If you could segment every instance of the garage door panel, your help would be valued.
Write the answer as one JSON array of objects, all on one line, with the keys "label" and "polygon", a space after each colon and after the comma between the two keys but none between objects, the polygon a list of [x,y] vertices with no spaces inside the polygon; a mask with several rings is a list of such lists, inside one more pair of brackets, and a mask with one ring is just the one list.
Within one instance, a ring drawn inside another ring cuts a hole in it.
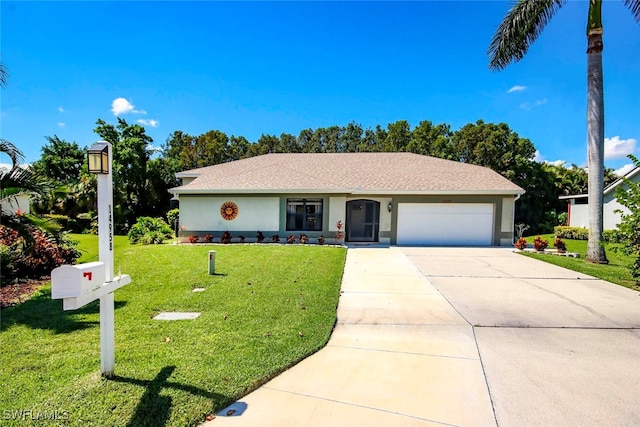
[{"label": "garage door panel", "polygon": [[492,244],[493,237],[494,215],[492,204],[427,204],[399,203],[398,208],[397,237],[397,245],[463,246],[487,246]]}]

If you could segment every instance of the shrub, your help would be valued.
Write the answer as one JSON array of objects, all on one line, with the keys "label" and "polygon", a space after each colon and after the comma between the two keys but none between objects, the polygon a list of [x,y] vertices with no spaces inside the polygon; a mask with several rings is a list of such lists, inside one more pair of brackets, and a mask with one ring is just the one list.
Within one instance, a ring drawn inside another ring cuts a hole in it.
[{"label": "shrub", "polygon": [[227,244],[231,243],[232,235],[227,231],[226,231],[222,234],[221,239],[221,243],[226,244]]},{"label": "shrub", "polygon": [[243,235],[239,235],[238,238],[240,239],[240,243],[245,243],[245,236]]},{"label": "shrub", "polygon": [[537,235],[533,240],[534,248],[539,251],[542,251],[548,247],[548,242],[546,239],[542,239],[541,236]]},{"label": "shrub", "polygon": [[621,243],[625,241],[625,237],[623,233],[618,230],[604,230],[602,236],[604,241],[614,243]]},{"label": "shrub", "polygon": [[277,234],[276,234],[272,236],[271,239],[273,243],[280,243],[280,236]]},{"label": "shrub", "polygon": [[174,229],[176,225],[179,220],[179,210],[180,209],[176,208],[168,211],[166,215],[167,223],[169,225]]},{"label": "shrub", "polygon": [[524,250],[527,246],[528,244],[526,239],[521,237],[516,241],[514,245],[517,249],[522,250]]},{"label": "shrub", "polygon": [[2,286],[8,284],[18,279],[36,279],[50,275],[51,271],[63,264],[74,264],[81,253],[77,250],[77,243],[70,239],[67,233],[63,233],[58,236],[54,236],[37,229],[30,230],[31,245],[27,247],[23,238],[14,230],[0,225],[0,261],[2,265]]},{"label": "shrub", "polygon": [[325,237],[324,236],[320,236],[317,240],[319,245],[324,245],[325,241]]},{"label": "shrub", "polygon": [[581,227],[559,226],[555,226],[554,229],[554,234],[559,238],[575,240],[588,240],[588,229]]},{"label": "shrub", "polygon": [[557,237],[556,238],[553,244],[553,246],[560,252],[565,252],[566,250],[566,244],[561,238]]},{"label": "shrub", "polygon": [[195,235],[191,235],[193,236],[189,236],[189,242],[192,243],[197,243],[199,239],[199,237]]},{"label": "shrub", "polygon": [[140,217],[137,221],[131,228],[128,233],[128,238],[131,243],[153,244],[157,244],[161,243],[165,240],[174,236],[171,228],[162,218],[144,217]]},{"label": "shrub", "polygon": [[257,241],[258,243],[262,243],[263,242],[265,238],[262,232],[260,231],[258,231],[257,236]]},{"label": "shrub", "polygon": [[288,236],[286,240],[286,243],[289,244],[295,243],[296,238],[295,235],[292,234]]},{"label": "shrub", "polygon": [[299,237],[299,239],[300,243],[304,244],[308,243],[308,236],[305,234],[301,234]]},{"label": "shrub", "polygon": [[209,243],[213,242],[214,238],[215,237],[211,234],[205,234],[203,237],[204,241]]},{"label": "shrub", "polygon": [[560,226],[567,226],[568,222],[568,214],[567,212],[563,212],[559,214],[557,218],[558,218],[558,222]]}]

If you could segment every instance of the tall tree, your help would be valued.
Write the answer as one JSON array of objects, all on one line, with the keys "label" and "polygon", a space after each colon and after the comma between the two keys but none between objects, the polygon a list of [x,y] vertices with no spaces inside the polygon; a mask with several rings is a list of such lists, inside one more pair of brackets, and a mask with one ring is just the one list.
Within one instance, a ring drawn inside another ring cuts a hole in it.
[{"label": "tall tree", "polygon": [[397,122],[388,124],[387,129],[387,133],[384,140],[383,147],[383,151],[390,152],[402,152],[407,151],[407,147],[411,140],[411,132],[409,123],[405,120],[398,120]]},{"label": "tall tree", "polygon": [[411,139],[407,147],[407,151],[419,154],[437,157],[451,160],[455,158],[454,151],[451,140],[452,133],[449,125],[443,123],[434,126],[432,122],[428,120],[423,120],[412,130]]},{"label": "tall tree", "polygon": [[94,130],[101,138],[111,143],[113,147],[113,167],[114,211],[116,218],[116,225],[119,232],[125,231],[136,222],[137,217],[151,214],[150,209],[153,203],[150,197],[149,186],[147,178],[147,164],[150,160],[151,152],[149,146],[153,141],[151,137],[146,135],[144,127],[136,124],[128,124],[124,119],[118,118],[118,123],[116,127],[98,118],[97,126]]},{"label": "tall tree", "polygon": [[[601,15],[602,7],[602,0],[589,0],[586,31],[587,39],[587,133],[589,180],[589,234],[586,260],[596,263],[608,263],[604,248],[601,243],[603,227],[604,149],[604,105],[602,68],[603,30]],[[532,43],[536,40],[555,13],[565,4],[567,0],[519,0],[507,14],[499,26],[491,41],[488,52],[490,58],[489,67],[494,70],[500,70],[524,57]],[[630,9],[636,21],[640,22],[640,0],[623,0],[624,4]]]},{"label": "tall tree", "polygon": [[526,187],[526,178],[535,154],[535,147],[529,139],[519,137],[517,133],[511,130],[507,124],[503,123],[498,124],[488,123],[479,120],[474,124],[467,124],[452,134],[452,146],[455,160],[487,167],[492,169],[521,186]]},{"label": "tall tree", "polygon": [[60,139],[56,134],[52,137],[45,137],[48,142],[41,149],[41,158],[32,164],[32,168],[36,171],[49,178],[63,184],[70,184],[78,182],[86,159],[86,151],[78,146],[75,142],[71,143]]}]

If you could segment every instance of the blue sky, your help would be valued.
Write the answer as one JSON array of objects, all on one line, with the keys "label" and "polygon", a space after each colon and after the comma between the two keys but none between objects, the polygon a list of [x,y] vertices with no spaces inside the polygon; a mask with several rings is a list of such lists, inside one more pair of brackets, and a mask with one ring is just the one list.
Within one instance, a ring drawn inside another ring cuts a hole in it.
[{"label": "blue sky", "polygon": [[[586,1],[571,1],[561,9],[523,60],[498,73],[488,70],[486,52],[492,34],[511,4],[505,1],[344,2],[131,2],[127,1],[17,2],[0,2],[1,28],[0,53],[10,75],[7,87],[1,89],[0,136],[19,146],[30,163],[38,159],[46,137],[55,135],[86,147],[99,138],[93,132],[97,118],[116,124],[118,116],[144,125],[157,147],[176,129],[195,135],[214,129],[255,141],[263,134],[299,133],[302,129],[359,123],[365,128],[406,119],[414,128],[421,120],[450,124],[454,130],[477,120],[506,124],[537,147],[539,160],[586,165]],[[637,152],[640,139],[640,27],[620,0],[603,2],[606,166],[618,169],[631,162],[625,156]]]}]

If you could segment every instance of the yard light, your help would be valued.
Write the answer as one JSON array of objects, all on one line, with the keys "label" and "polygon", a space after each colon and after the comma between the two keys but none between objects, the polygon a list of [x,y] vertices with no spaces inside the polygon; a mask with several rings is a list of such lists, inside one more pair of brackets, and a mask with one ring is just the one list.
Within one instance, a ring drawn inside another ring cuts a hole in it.
[{"label": "yard light", "polygon": [[103,141],[99,141],[92,145],[87,151],[88,155],[88,172],[95,174],[109,174],[109,144]]},{"label": "yard light", "polygon": [[391,212],[392,212],[393,206],[392,202],[389,202],[388,205],[388,211]]}]

